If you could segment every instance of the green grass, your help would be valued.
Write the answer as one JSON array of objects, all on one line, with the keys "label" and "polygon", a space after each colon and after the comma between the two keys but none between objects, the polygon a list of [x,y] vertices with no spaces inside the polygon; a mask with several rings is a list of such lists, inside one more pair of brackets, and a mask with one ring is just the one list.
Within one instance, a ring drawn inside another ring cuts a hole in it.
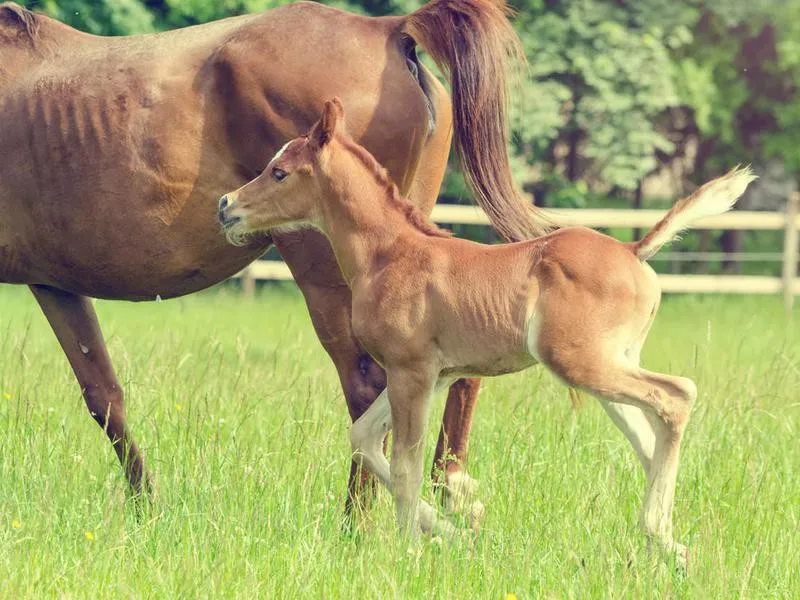
[{"label": "green grass", "polygon": [[644,480],[630,446],[593,401],[573,412],[566,389],[540,369],[485,382],[473,430],[470,471],[481,482],[480,499],[488,506],[483,530],[472,547],[424,542],[410,550],[396,540],[388,495],[383,490],[359,537],[347,538],[340,531],[349,452],[348,420],[334,370],[315,337],[299,295],[288,288],[266,288],[255,301],[244,301],[225,289],[174,301],[140,304],[98,302],[96,306],[127,398],[130,423],[158,483],[154,514],[140,521],[126,499],[122,472],[104,435],[89,417],[67,364],[33,299],[23,288],[0,288],[0,429],[0,597],[140,598],[494,598],[589,597],[800,598],[800,311],[788,326],[777,298],[666,298],[642,357],[646,367],[695,378],[701,393],[684,442],[675,513],[676,538],[691,547],[691,572],[685,579],[648,557],[636,524]]}]

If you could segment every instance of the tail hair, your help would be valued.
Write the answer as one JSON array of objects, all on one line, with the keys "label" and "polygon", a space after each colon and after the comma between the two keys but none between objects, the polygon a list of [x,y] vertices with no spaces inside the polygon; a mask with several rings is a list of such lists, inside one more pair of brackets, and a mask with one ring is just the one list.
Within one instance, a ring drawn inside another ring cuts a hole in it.
[{"label": "tail hair", "polygon": [[404,19],[404,31],[428,52],[442,71],[451,78],[455,145],[468,182],[475,194],[476,201],[487,214],[496,230],[508,241],[531,239],[548,232],[553,227],[546,215],[515,187],[509,163],[507,103],[510,74],[527,63],[520,40],[508,19],[511,11],[504,0],[433,0]]},{"label": "tail hair", "polygon": [[737,166],[726,174],[703,185],[689,196],[676,202],[667,214],[638,242],[633,245],[634,254],[642,261],[646,261],[658,252],[662,246],[674,240],[682,230],[686,229],[693,221],[704,217],[722,214],[730,210],[752,181],[758,178],[749,166],[743,167]]}]

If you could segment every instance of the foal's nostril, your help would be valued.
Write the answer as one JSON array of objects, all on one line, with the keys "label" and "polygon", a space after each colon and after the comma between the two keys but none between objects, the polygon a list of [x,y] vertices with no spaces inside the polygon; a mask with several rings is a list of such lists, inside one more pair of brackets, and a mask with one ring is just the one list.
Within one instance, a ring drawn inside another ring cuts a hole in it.
[{"label": "foal's nostril", "polygon": [[219,202],[218,219],[221,224],[225,224],[225,216],[224,212],[227,207],[229,203],[227,195],[221,198]]}]

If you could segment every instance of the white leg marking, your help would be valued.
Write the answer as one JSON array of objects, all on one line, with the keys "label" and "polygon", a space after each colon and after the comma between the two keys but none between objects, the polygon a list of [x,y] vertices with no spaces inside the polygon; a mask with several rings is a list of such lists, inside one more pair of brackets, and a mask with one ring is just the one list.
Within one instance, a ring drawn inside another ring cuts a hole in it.
[{"label": "white leg marking", "polygon": [[537,348],[538,348],[538,339],[540,331],[540,321],[539,317],[535,311],[532,311],[527,321],[526,342],[528,352],[539,364],[541,361]]},{"label": "white leg marking", "polygon": [[386,389],[384,390],[367,410],[351,427],[351,445],[354,460],[360,465],[376,476],[382,484],[388,488],[390,487],[390,475],[389,464],[383,453],[383,440],[391,428],[391,412]]},{"label": "white leg marking", "polygon": [[642,409],[635,406],[612,402],[599,396],[599,401],[611,419],[629,441],[633,447],[642,465],[649,482],[655,444],[655,434],[650,423]]},{"label": "white leg marking", "polygon": [[[384,486],[392,492],[390,465],[383,453],[383,440],[385,436],[391,429],[392,424],[391,413],[387,390],[384,390],[366,412],[351,426],[351,445],[355,461],[377,477]],[[436,510],[423,500],[419,500],[418,509],[420,528],[426,532],[438,532],[449,535],[456,533],[453,525],[440,518]]]}]

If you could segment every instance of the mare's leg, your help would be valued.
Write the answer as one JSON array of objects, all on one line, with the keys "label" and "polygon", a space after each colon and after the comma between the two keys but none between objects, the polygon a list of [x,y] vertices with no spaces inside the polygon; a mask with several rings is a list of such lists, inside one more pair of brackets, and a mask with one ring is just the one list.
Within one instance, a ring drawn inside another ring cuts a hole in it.
[{"label": "mare's leg", "polygon": [[132,491],[137,494],[150,494],[150,479],[143,462],[142,456],[128,430],[126,422],[123,392],[115,375],[93,306],[88,298],[45,286],[31,285],[31,289],[56,335],[77,379],[90,414],[106,433],[123,467]]},{"label": "mare's leg", "polygon": [[[353,425],[351,429],[351,443],[354,460],[360,466],[376,476],[383,485],[392,492],[391,471],[390,466],[384,454],[384,440],[392,426],[391,408],[389,402],[387,390],[384,390],[366,412]],[[452,534],[456,530],[450,523],[439,518],[434,508],[422,500],[419,500],[420,528],[426,532],[441,532],[447,534]]]},{"label": "mare's leg", "polygon": [[444,473],[444,484],[441,496],[447,511],[466,514],[475,528],[484,512],[483,504],[474,500],[478,483],[465,472],[468,453],[469,440],[474,410],[480,385],[480,379],[461,379],[452,384],[449,390],[442,424],[434,456],[433,475],[435,479],[440,473]]},{"label": "mare's leg", "polygon": [[467,461],[470,434],[475,406],[481,380],[476,378],[458,380],[452,384],[449,390],[442,425],[438,439],[433,467],[433,476],[440,472],[446,474],[461,471]]},{"label": "mare's leg", "polygon": [[[314,328],[320,341],[332,360],[337,370],[351,419],[355,421],[361,417],[386,385],[385,373],[358,344],[351,332],[351,293],[341,274],[329,244],[322,234],[314,231],[295,231],[297,232],[275,234],[273,238],[276,246],[289,267],[305,298]],[[373,486],[366,473],[361,471],[356,463],[351,462],[345,513],[350,516],[354,507],[362,507],[372,492]]]}]

